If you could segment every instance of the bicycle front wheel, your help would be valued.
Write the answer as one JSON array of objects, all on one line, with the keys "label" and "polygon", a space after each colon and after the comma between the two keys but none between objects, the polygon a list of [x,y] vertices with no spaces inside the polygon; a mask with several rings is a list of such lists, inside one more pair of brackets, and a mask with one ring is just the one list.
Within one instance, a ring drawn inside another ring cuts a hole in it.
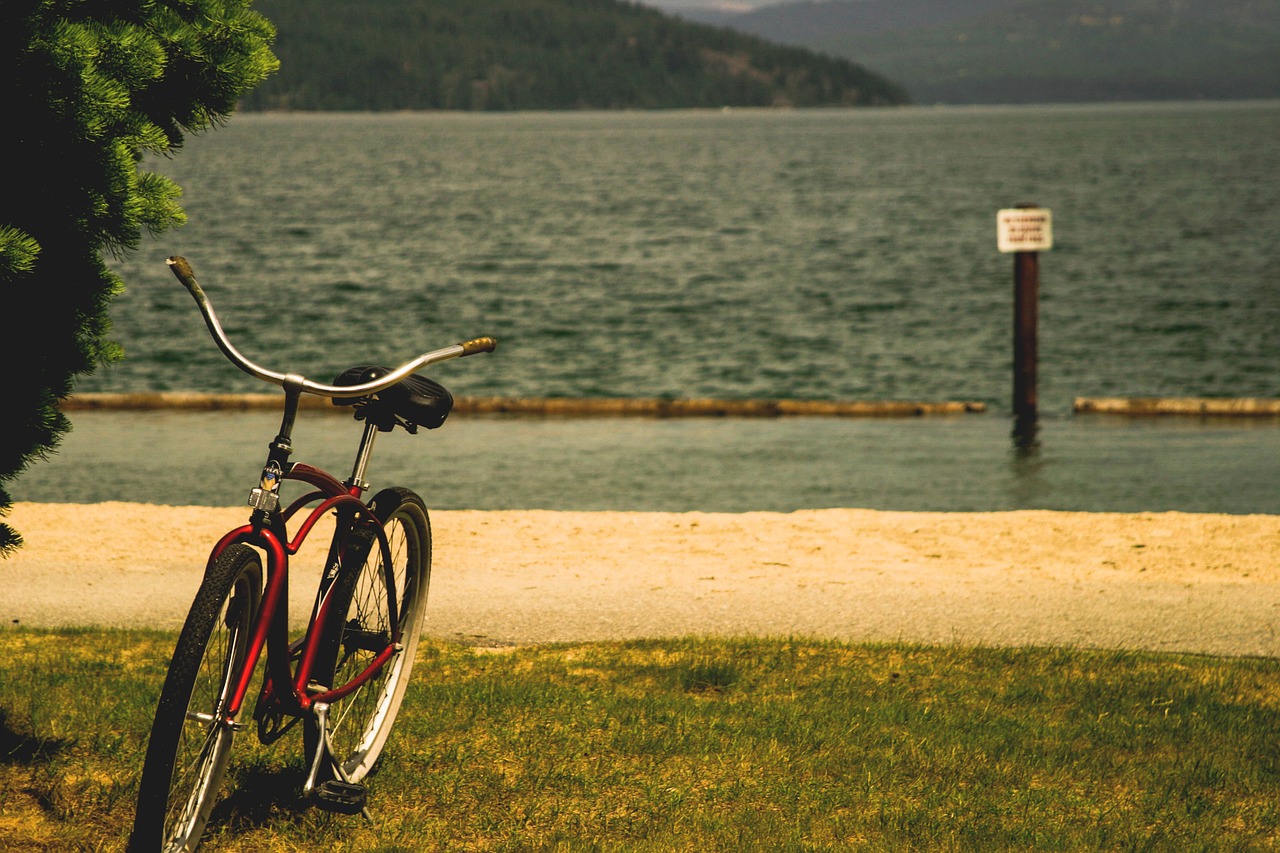
[{"label": "bicycle front wheel", "polygon": [[[383,749],[403,699],[419,642],[430,578],[431,541],[428,514],[422,499],[410,490],[392,487],[376,494],[368,506],[382,523],[389,543],[389,562],[369,528],[351,529],[343,568],[332,592],[332,615],[325,629],[315,674],[321,683],[336,688],[358,677],[388,646],[399,643],[399,651],[357,690],[330,704],[327,733],[332,754],[346,782],[358,783],[371,771]],[[309,764],[320,746],[318,727],[309,720],[306,731],[306,750]]]},{"label": "bicycle front wheel", "polygon": [[206,574],[180,634],[160,698],[147,749],[130,848],[139,851],[193,851],[197,847],[212,810],[228,762],[236,721],[227,718],[225,709],[234,686],[233,679],[245,661],[250,640],[250,630],[261,599],[263,571],[259,555],[248,546],[237,544],[225,549]]}]

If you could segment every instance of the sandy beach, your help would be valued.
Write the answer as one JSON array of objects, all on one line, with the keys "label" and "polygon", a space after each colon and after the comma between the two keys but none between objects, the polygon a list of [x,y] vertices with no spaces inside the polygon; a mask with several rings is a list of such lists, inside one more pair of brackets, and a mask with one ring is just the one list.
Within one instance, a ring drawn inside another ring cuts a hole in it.
[{"label": "sandy beach", "polygon": [[[434,559],[427,629],[432,636],[486,646],[714,634],[999,645],[1064,645],[1238,655],[1280,655],[1280,515],[1233,516],[1177,513],[1124,514],[1033,511],[998,513],[913,513],[828,509],[787,513],[433,512]],[[179,627],[199,581],[209,548],[221,533],[246,521],[246,509],[107,503],[82,505],[18,503],[7,520],[27,541],[18,554],[0,562],[0,617],[9,625]],[[324,541],[314,540],[296,559],[290,584],[295,617],[306,616]]]}]

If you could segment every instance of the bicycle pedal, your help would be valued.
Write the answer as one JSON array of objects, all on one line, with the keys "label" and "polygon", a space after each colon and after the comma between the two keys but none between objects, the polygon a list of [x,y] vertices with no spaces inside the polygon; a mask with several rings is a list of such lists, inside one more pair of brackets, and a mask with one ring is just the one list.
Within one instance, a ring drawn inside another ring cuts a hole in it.
[{"label": "bicycle pedal", "polygon": [[361,814],[365,809],[367,797],[367,789],[363,786],[336,780],[329,780],[320,784],[315,788],[313,796],[318,807],[327,811],[350,815]]}]

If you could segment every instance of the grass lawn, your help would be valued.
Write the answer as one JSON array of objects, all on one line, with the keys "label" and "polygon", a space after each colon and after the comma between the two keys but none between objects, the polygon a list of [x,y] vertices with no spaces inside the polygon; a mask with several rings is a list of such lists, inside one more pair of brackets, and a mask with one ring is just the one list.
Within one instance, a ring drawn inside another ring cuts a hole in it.
[{"label": "grass lawn", "polygon": [[[1280,848],[1280,668],[1275,661],[1069,650],[854,645],[796,640],[702,639],[532,647],[493,653],[443,643],[425,644],[394,733],[369,792],[374,822],[307,809],[297,798],[303,775],[300,735],[263,748],[249,727],[236,741],[232,770],[202,851],[615,850],[619,851],[872,850],[1251,850]],[[0,630],[0,850],[121,850],[127,839],[146,738],[174,635],[131,631],[40,631]]]}]

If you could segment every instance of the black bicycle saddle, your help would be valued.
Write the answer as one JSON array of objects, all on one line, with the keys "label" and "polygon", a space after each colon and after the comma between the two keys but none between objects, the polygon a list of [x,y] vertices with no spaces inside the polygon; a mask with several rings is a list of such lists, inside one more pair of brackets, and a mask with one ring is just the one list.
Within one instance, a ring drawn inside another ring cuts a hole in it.
[{"label": "black bicycle saddle", "polygon": [[[453,406],[453,397],[444,387],[427,377],[413,374],[377,394],[361,397],[333,398],[333,404],[339,406],[355,406],[355,418],[376,425],[380,431],[389,431],[396,426],[401,426],[411,433],[416,433],[418,425],[433,430],[443,424]],[[375,380],[389,372],[388,368],[377,366],[355,366],[344,371],[335,378],[332,384],[339,386],[357,385]]]}]

